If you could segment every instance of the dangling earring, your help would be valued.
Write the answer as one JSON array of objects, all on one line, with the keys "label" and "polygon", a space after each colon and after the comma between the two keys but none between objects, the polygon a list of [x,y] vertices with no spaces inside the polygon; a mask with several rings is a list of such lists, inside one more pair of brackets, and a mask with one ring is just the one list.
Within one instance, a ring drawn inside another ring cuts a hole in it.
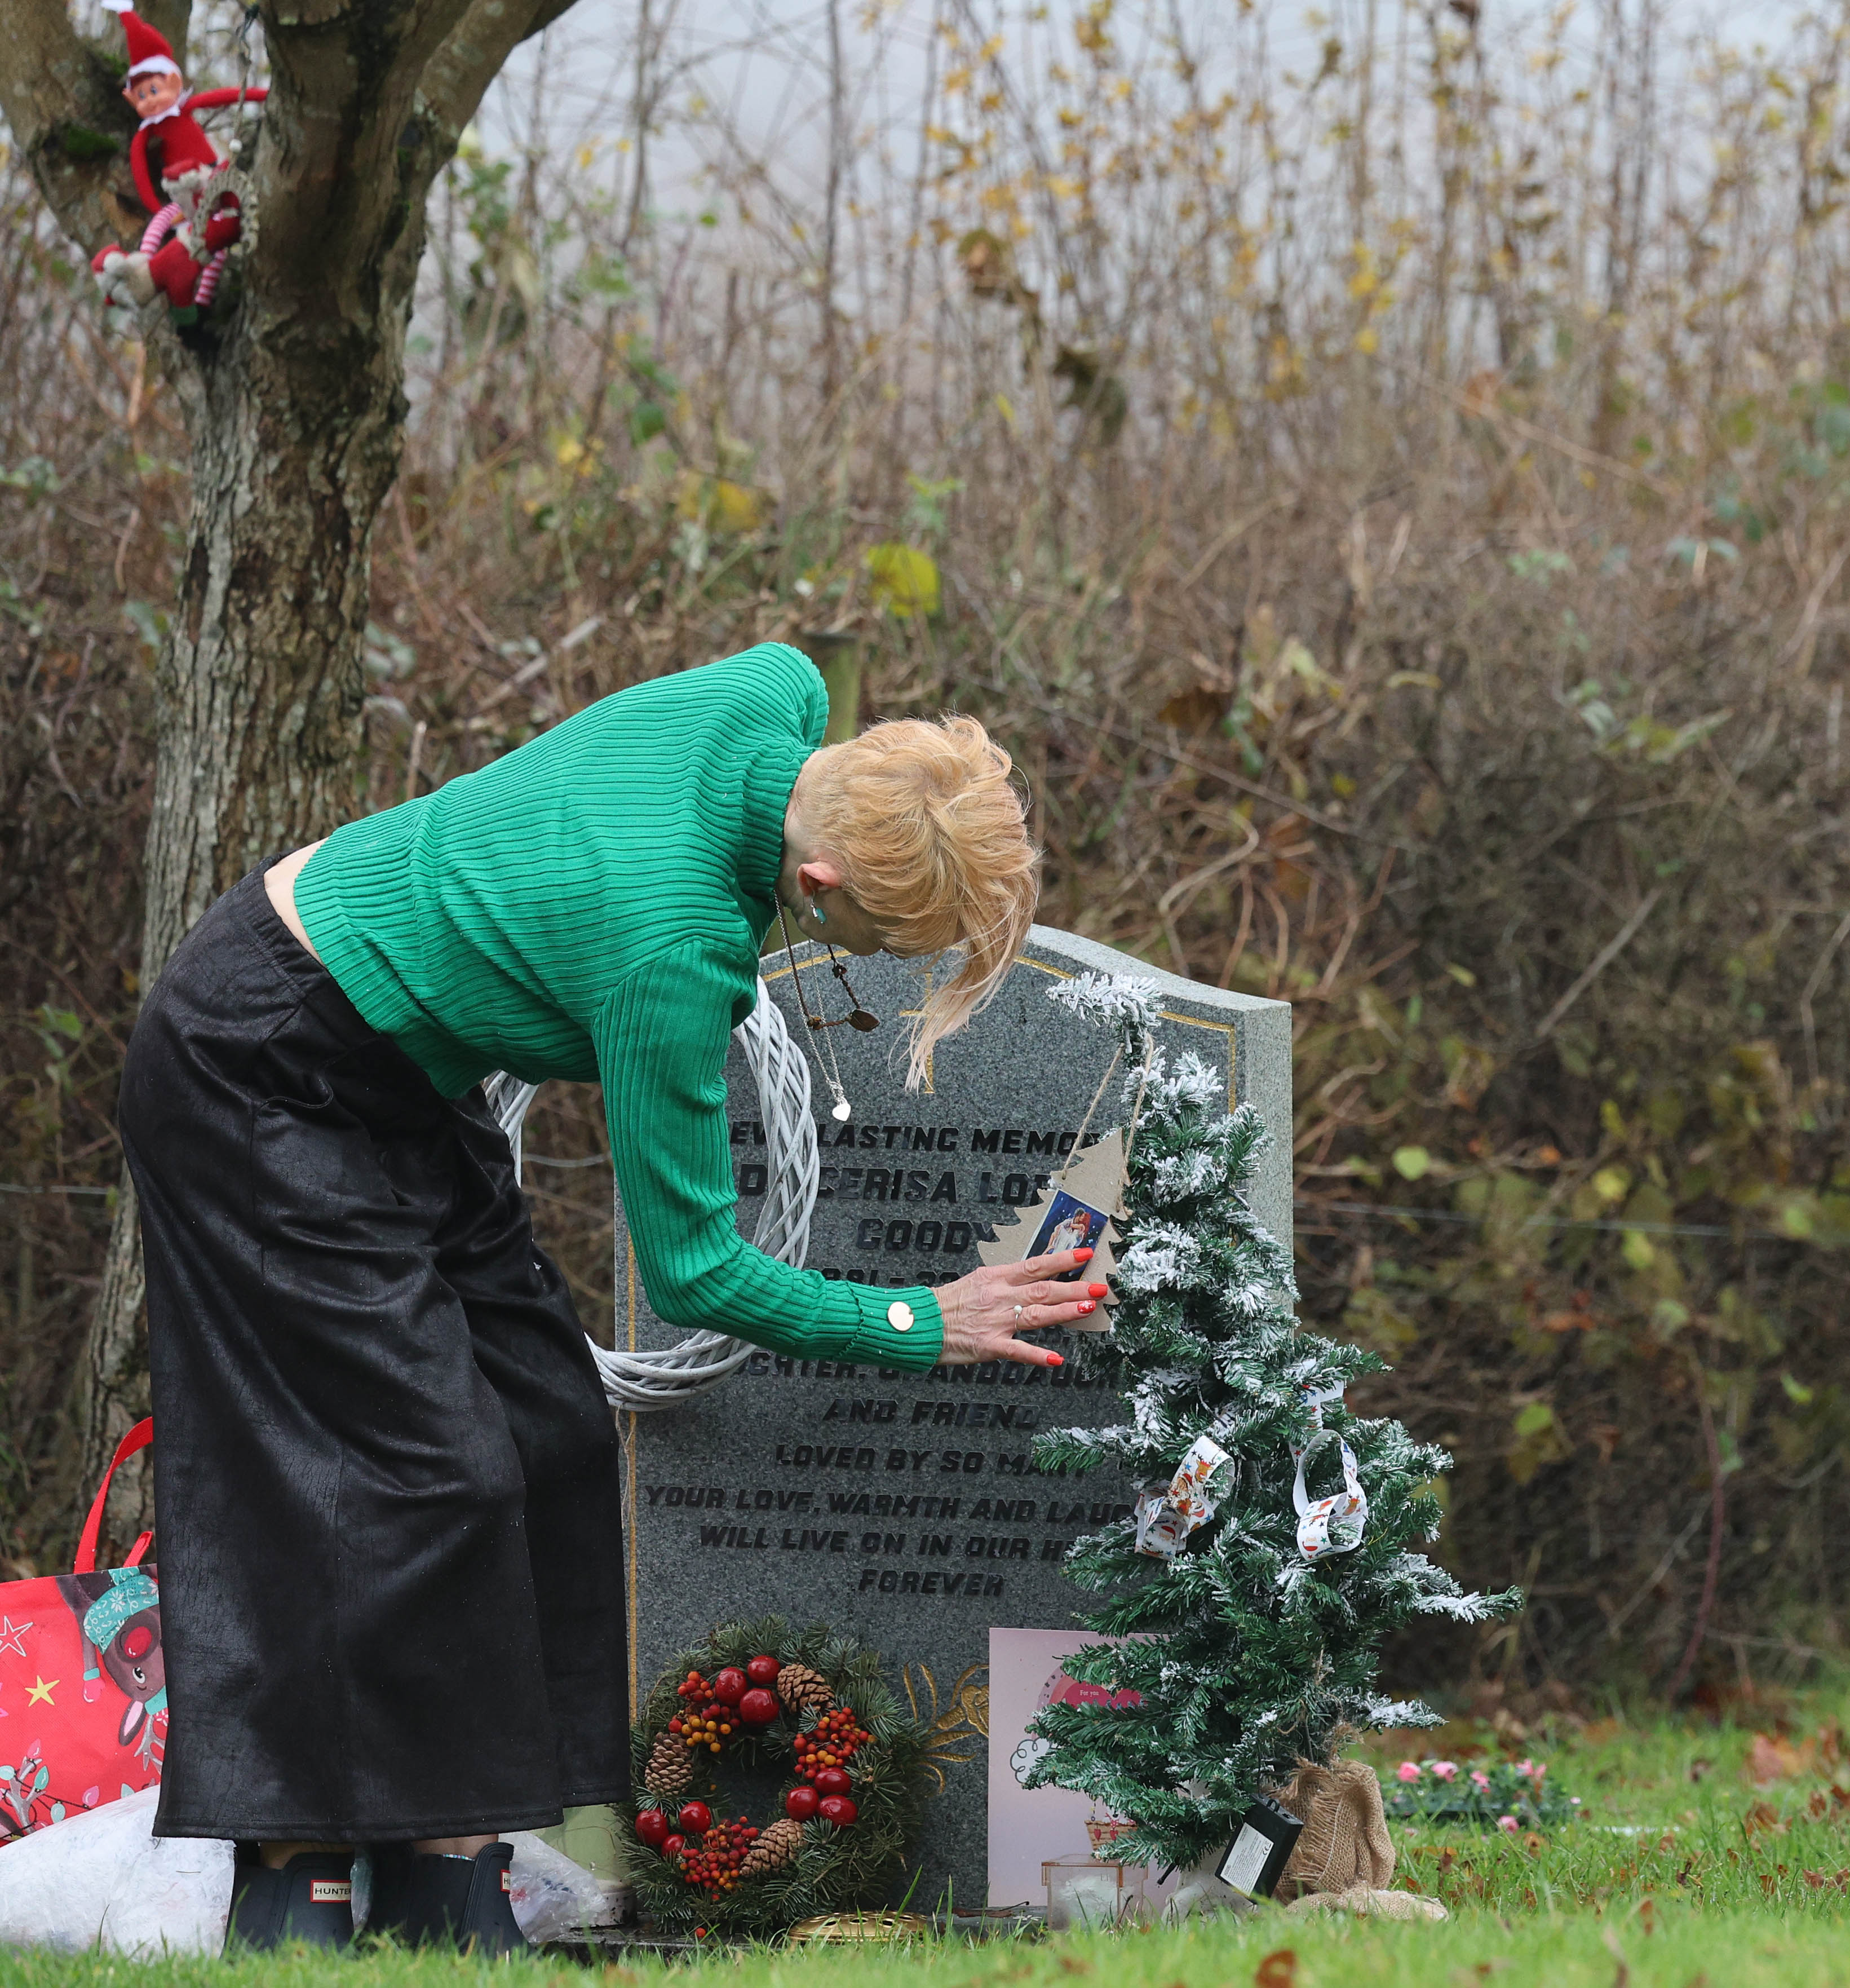
[{"label": "dangling earring", "polygon": [[812,898],[806,900],[809,912],[814,922],[819,926],[826,925],[827,920],[825,915]]}]

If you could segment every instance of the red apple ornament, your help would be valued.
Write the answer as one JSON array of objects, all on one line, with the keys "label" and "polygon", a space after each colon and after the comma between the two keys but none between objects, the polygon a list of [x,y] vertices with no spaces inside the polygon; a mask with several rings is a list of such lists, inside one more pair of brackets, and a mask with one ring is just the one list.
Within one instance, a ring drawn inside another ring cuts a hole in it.
[{"label": "red apple ornament", "polygon": [[746,1692],[738,1702],[738,1711],[741,1719],[748,1725],[763,1726],[777,1719],[780,1708],[776,1696],[768,1689],[755,1688]]},{"label": "red apple ornament", "polygon": [[660,1847],[661,1854],[664,1858],[671,1859],[679,1858],[686,1849],[686,1838],[680,1834],[673,1834],[668,1836]]},{"label": "red apple ornament", "polygon": [[736,1666],[728,1666],[720,1670],[713,1680],[711,1689],[713,1698],[726,1706],[737,1706],[748,1689],[748,1680],[745,1673]]},{"label": "red apple ornament", "polygon": [[791,1790],[785,1797],[785,1804],[786,1815],[801,1822],[814,1818],[819,1814],[820,1798],[815,1789],[809,1785],[799,1785]]},{"label": "red apple ornament", "polygon": [[819,1805],[821,1817],[838,1827],[846,1827],[853,1824],[857,1818],[858,1810],[853,1800],[843,1794],[822,1798]]},{"label": "red apple ornament", "polygon": [[825,1767],[817,1770],[813,1777],[814,1786],[819,1797],[846,1797],[849,1794],[852,1783],[848,1772],[839,1767]]},{"label": "red apple ornament", "polygon": [[755,1686],[768,1687],[774,1684],[782,1667],[778,1659],[768,1655],[761,1654],[751,1658],[746,1667],[750,1682]]},{"label": "red apple ornament", "polygon": [[711,1812],[707,1804],[697,1800],[687,1801],[680,1810],[677,1821],[680,1831],[688,1835],[702,1835],[711,1827],[712,1822]]},{"label": "red apple ornament", "polygon": [[660,1849],[670,1834],[666,1816],[658,1809],[645,1809],[638,1813],[635,1825],[636,1833],[639,1840],[652,1848]]}]

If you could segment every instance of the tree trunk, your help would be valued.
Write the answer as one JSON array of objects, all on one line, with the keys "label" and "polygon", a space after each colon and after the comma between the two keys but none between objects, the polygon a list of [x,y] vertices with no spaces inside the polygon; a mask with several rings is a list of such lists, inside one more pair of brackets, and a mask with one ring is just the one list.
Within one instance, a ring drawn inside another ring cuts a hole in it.
[{"label": "tree trunk", "polygon": [[[349,335],[308,353],[241,329],[187,384],[193,475],[187,561],[157,687],[160,694],[156,790],[147,847],[141,986],[150,988],[185,933],[215,898],[256,862],[325,835],[353,812],[363,744],[361,651],[368,614],[372,525],[397,472],[403,434],[403,338],[408,297],[382,313],[376,337]],[[87,1351],[82,1484],[95,1484],[123,1428],[148,1409],[135,1196],[125,1174]],[[126,1469],[120,1498],[112,1500],[113,1530],[126,1530],[147,1521],[146,1483]]]}]

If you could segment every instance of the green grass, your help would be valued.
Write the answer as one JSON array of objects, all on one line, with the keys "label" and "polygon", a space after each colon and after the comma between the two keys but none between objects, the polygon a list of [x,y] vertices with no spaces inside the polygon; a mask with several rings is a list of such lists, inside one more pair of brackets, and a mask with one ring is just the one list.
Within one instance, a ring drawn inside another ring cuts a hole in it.
[{"label": "green grass", "polygon": [[[729,1988],[1475,1988],[1477,1983],[1553,1988],[1734,1988],[1850,1983],[1850,1763],[1838,1759],[1833,1720],[1842,1694],[1819,1694],[1784,1709],[1757,1708],[1759,1724],[1784,1736],[1795,1772],[1764,1788],[1747,1778],[1755,1724],[1598,1723],[1580,1731],[1519,1735],[1463,1723],[1420,1741],[1420,1750],[1466,1760],[1503,1746],[1544,1758],[1585,1801],[1584,1819],[1543,1835],[1397,1827],[1400,1882],[1444,1900],[1453,1916],[1443,1925],[1289,1917],[1272,1907],[1249,1922],[982,1946],[927,1941],[899,1949],[722,1951],[684,1962],[640,1956],[602,1969],[607,1981],[649,1988],[672,1973]],[[381,1953],[335,1963],[299,1955],[231,1963],[197,1959],[140,1966],[100,1956],[0,1955],[0,1988],[164,1988],[259,1980],[271,1988],[434,1988],[463,1980],[511,1979],[507,1972],[447,1956]],[[522,1963],[512,1979],[580,1988],[587,1970],[555,1956]],[[1399,1757],[1391,1742],[1377,1750],[1384,1762]]]},{"label": "green grass", "polygon": [[[1714,1988],[1803,1988],[1850,1981],[1850,1933],[1840,1919],[1774,1909],[1707,1912],[1679,1905],[1664,1911],[1648,1933],[1636,1913],[1502,1916],[1477,1912],[1437,1926],[1357,1922],[1306,1924],[1268,1917],[1248,1928],[1064,1937],[1034,1945],[938,1946],[876,1952],[790,1950],[719,1956],[683,1970],[746,1988],[1472,1988],[1486,1980],[1504,1988],[1689,1987],[1702,1976]],[[403,1956],[340,1963],[291,1957],[232,1964],[199,1959],[136,1967],[106,1959],[26,1956],[0,1960],[0,1980],[12,1988],[214,1988],[242,1978],[272,1988],[434,1988],[463,1981],[518,1981],[582,1988],[586,1972],[562,1962],[521,1963],[514,1972],[442,1956]],[[606,1981],[646,1984],[670,1971],[667,1963],[643,1960],[602,1970]]]}]

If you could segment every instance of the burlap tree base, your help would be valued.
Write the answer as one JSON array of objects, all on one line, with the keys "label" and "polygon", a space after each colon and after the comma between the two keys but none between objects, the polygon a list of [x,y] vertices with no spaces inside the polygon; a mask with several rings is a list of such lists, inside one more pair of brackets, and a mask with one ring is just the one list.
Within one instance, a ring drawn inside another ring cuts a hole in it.
[{"label": "burlap tree base", "polygon": [[1305,1821],[1303,1833],[1275,1888],[1274,1898],[1296,1915],[1332,1909],[1402,1919],[1442,1919],[1448,1915],[1440,1902],[1390,1888],[1396,1865],[1396,1851],[1388,1830],[1378,1780],[1365,1763],[1349,1760],[1328,1767],[1302,1762],[1290,1781],[1271,1791],[1285,1806]]}]

